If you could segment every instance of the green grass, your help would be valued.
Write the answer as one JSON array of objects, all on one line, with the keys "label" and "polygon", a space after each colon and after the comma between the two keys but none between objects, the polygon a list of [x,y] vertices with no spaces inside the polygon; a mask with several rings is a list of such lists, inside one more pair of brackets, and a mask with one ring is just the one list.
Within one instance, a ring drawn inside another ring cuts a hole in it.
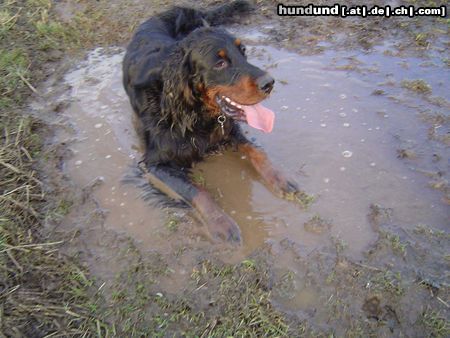
[{"label": "green grass", "polygon": [[438,312],[428,308],[423,312],[421,320],[422,324],[425,326],[428,333],[428,337],[448,337],[450,334],[450,321],[445,316]]},{"label": "green grass", "polygon": [[394,253],[400,254],[401,256],[405,256],[407,252],[406,247],[407,249],[407,244],[401,241],[400,237],[397,235],[390,233],[386,231],[380,230],[380,235],[382,235],[387,241],[391,247]]},{"label": "green grass", "polygon": [[[129,275],[125,272],[118,277],[113,294],[110,313],[116,325],[114,329],[117,336],[145,336],[158,337],[178,335],[190,337],[198,337],[203,335],[211,337],[232,337],[288,336],[293,328],[280,313],[270,304],[269,275],[263,264],[248,258],[238,265],[226,265],[204,260],[193,270],[182,294],[175,297],[161,292],[157,283],[149,283],[148,280],[155,280],[168,273],[158,269],[151,271],[146,266],[158,266],[162,263],[147,258],[137,258],[138,265],[130,267]],[[131,275],[132,282],[128,281]]]},{"label": "green grass", "polygon": [[376,291],[389,293],[389,294],[397,296],[402,296],[405,291],[403,285],[401,273],[399,272],[394,273],[390,271],[386,271],[376,274],[372,279],[373,287]]},{"label": "green grass", "polygon": [[97,298],[90,293],[93,283],[76,263],[59,253],[58,249],[63,241],[48,240],[39,229],[45,218],[44,204],[48,208],[45,190],[34,168],[35,160],[32,155],[39,152],[42,145],[41,138],[35,136],[40,125],[30,118],[19,117],[13,113],[6,114],[2,113],[0,117],[1,142],[0,147],[0,208],[1,212],[0,227],[0,286],[2,290],[2,323],[1,332],[6,336],[43,336],[49,333],[63,333],[73,335],[81,332],[90,335],[104,332],[105,328],[100,319],[96,318]]},{"label": "green grass", "polygon": [[430,238],[435,238],[450,239],[450,233],[437,229],[433,229],[433,228],[423,224],[418,224],[414,229],[414,233],[424,235]]},{"label": "green grass", "polygon": [[93,282],[76,262],[60,253],[61,240],[47,237],[42,227],[48,217],[54,219],[61,218],[70,211],[70,203],[62,198],[58,204],[47,193],[36,169],[39,157],[43,150],[42,124],[34,118],[21,116],[17,112],[27,99],[36,92],[35,85],[45,77],[44,63],[49,57],[41,51],[50,52],[56,48],[66,50],[73,39],[68,32],[72,30],[69,25],[65,26],[49,15],[52,3],[48,0],[34,1],[5,0],[0,5],[0,281],[2,296],[0,336],[44,336],[48,334],[70,336],[103,336],[107,329],[98,313],[100,299],[93,289]]},{"label": "green grass", "polygon": [[417,79],[415,80],[404,80],[400,83],[402,87],[414,92],[421,94],[431,94],[432,90],[431,86],[423,80],[421,79]]},{"label": "green grass", "polygon": [[[3,100],[7,98],[12,98],[16,100],[21,100],[22,98],[21,92],[16,92],[25,88],[25,81],[29,81],[29,73],[28,69],[29,65],[29,60],[26,52],[19,48],[15,48],[10,50],[4,49],[0,50],[0,92]],[[9,100],[0,105],[0,109],[7,106],[11,101]]]},{"label": "green grass", "polygon": [[301,205],[302,208],[306,209],[315,201],[315,197],[306,193],[307,192],[301,191],[296,191],[298,192],[288,193],[284,194],[284,198],[290,201],[293,201]]},{"label": "green grass", "polygon": [[165,224],[166,227],[169,231],[173,232],[177,231],[180,220],[177,218],[173,216],[169,217]]}]

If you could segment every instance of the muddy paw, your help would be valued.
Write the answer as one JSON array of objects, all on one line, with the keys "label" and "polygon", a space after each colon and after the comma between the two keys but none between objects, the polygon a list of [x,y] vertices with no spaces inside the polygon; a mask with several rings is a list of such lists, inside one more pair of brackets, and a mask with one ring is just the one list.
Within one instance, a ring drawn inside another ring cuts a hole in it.
[{"label": "muddy paw", "polygon": [[286,200],[293,201],[299,203],[302,207],[307,208],[314,200],[314,196],[309,195],[303,191],[300,190],[295,183],[288,181],[287,182],[285,189],[283,189],[283,198],[288,199]]},{"label": "muddy paw", "polygon": [[241,239],[240,229],[236,223],[229,216],[225,214],[221,214],[211,218],[208,222],[208,227],[211,234],[214,240],[223,241],[227,241],[235,244],[240,243]]}]

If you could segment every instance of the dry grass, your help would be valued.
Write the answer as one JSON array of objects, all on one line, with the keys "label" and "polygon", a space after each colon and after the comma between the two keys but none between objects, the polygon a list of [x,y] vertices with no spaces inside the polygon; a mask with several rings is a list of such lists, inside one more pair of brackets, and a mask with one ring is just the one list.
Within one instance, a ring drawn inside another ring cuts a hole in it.
[{"label": "dry grass", "polygon": [[17,336],[32,337],[50,335],[93,335],[102,330],[102,324],[94,318],[96,306],[95,299],[90,297],[89,292],[92,282],[87,279],[84,272],[69,259],[61,255],[58,250],[62,242],[47,239],[41,231],[41,225],[45,216],[43,207],[47,201],[43,185],[40,181],[34,168],[35,158],[39,156],[42,144],[36,132],[39,128],[38,124],[30,118],[19,117],[11,113],[1,113],[0,118],[1,137],[0,150],[0,208],[1,212],[0,225],[0,294],[1,318],[0,335],[10,337]]},{"label": "dry grass", "polygon": [[62,242],[54,239],[47,238],[42,226],[48,212],[54,207],[45,194],[45,188],[38,175],[36,164],[42,151],[42,126],[34,119],[20,115],[18,109],[30,95],[37,92],[35,85],[46,76],[44,65],[55,52],[66,50],[78,42],[77,35],[72,28],[54,19],[50,14],[51,4],[50,0],[33,0],[25,1],[5,0],[0,5],[0,216],[0,336],[11,337],[65,336],[82,335],[88,336],[101,335],[105,330],[104,325],[95,317],[96,299],[90,292],[92,284],[81,268],[58,250]]}]

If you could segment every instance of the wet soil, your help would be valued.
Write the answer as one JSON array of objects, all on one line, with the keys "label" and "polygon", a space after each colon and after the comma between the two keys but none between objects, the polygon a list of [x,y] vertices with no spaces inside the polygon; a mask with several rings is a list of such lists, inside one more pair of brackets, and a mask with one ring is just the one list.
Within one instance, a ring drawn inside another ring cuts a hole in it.
[{"label": "wet soil", "polygon": [[[271,72],[277,81],[275,90],[265,104],[277,113],[274,131],[267,135],[243,126],[248,136],[265,149],[272,161],[316,199],[308,210],[276,197],[265,187],[244,157],[230,150],[210,157],[196,166],[193,176],[209,190],[219,205],[240,224],[244,243],[238,248],[209,242],[202,227],[187,209],[157,207],[144,198],[145,188],[122,182],[142,155],[131,122],[131,108],[121,82],[122,47],[97,48],[87,51],[85,60],[75,63],[61,76],[52,78],[41,91],[48,97],[32,104],[32,112],[52,118],[58,127],[52,144],[63,144],[66,150],[58,169],[70,183],[65,188],[73,203],[71,211],[55,231],[74,233],[66,251],[80,255],[94,276],[111,291],[118,277],[134,260],[130,246],[155,268],[152,281],[159,292],[176,297],[184,293],[199,262],[209,259],[231,264],[261,259],[271,275],[271,303],[293,321],[308,321],[311,332],[332,332],[336,335],[419,336],[424,332],[439,335],[445,332],[435,326],[437,319],[449,321],[449,192],[450,71],[441,47],[448,44],[448,35],[438,36],[433,48],[425,51],[398,45],[400,40],[382,39],[373,32],[352,43],[344,36],[350,32],[363,33],[348,23],[340,23],[336,37],[327,40],[329,24],[311,40],[311,27],[303,36],[298,28],[300,19],[278,21],[266,12],[269,5],[259,4],[262,14],[256,15],[257,26],[246,18],[244,24],[227,27],[247,44],[249,61]],[[48,110],[48,100],[52,101],[58,112]]]}]

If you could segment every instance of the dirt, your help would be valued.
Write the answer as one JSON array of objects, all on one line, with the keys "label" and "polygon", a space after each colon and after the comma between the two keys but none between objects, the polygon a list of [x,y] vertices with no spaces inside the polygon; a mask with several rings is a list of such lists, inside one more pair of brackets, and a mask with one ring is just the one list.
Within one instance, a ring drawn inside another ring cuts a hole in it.
[{"label": "dirt", "polygon": [[258,1],[253,15],[227,28],[247,45],[249,61],[269,71],[278,82],[266,105],[277,112],[274,132],[267,136],[244,127],[247,134],[265,149],[271,159],[315,199],[306,209],[272,195],[240,154],[229,151],[212,156],[195,168],[194,177],[213,194],[219,204],[241,227],[243,243],[239,248],[210,243],[198,222],[187,209],[157,207],[145,198],[145,182],[124,183],[124,177],[132,175],[141,154],[131,123],[131,108],[121,84],[121,63],[126,42],[135,26],[149,14],[166,8],[170,3],[124,2],[100,2],[96,5],[61,1],[55,6],[64,21],[71,22],[79,11],[98,11],[102,24],[97,28],[102,41],[85,51],[85,59],[67,58],[38,90],[41,95],[30,104],[29,112],[50,124],[55,131],[46,148],[60,152],[60,162],[45,164],[46,176],[57,188],[60,199],[68,202],[68,214],[60,221],[47,227],[51,232],[70,238],[64,247],[65,254],[78,257],[87,267],[104,299],[105,322],[114,323],[111,335],[179,335],[216,336],[231,335],[304,336],[446,336],[450,334],[449,249],[449,112],[448,19],[412,18],[280,18],[275,15],[276,2]]}]

